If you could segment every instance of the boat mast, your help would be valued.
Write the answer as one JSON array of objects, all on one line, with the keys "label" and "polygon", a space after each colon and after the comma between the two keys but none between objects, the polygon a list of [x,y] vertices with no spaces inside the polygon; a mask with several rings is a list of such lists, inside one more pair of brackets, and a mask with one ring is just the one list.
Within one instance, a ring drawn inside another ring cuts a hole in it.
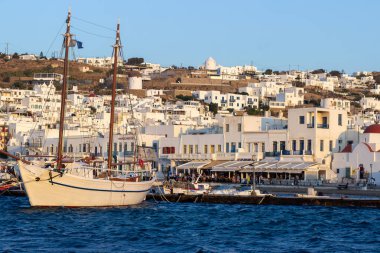
[{"label": "boat mast", "polygon": [[108,174],[110,175],[112,167],[113,161],[113,137],[114,119],[115,107],[116,87],[116,83],[118,64],[118,57],[120,46],[120,25],[118,22],[117,26],[116,37],[116,41],[114,46],[113,55],[114,59],[113,70],[112,94],[111,103],[110,122],[109,131],[109,138],[108,157]]},{"label": "boat mast", "polygon": [[64,35],[65,56],[64,63],[63,83],[62,87],[61,96],[61,108],[60,112],[59,133],[58,151],[57,158],[57,170],[61,170],[62,166],[62,162],[63,142],[64,122],[65,116],[66,98],[67,96],[66,92],[67,88],[68,70],[69,60],[69,49],[71,38],[70,30],[71,10],[69,10],[66,22],[67,25],[66,32]]}]

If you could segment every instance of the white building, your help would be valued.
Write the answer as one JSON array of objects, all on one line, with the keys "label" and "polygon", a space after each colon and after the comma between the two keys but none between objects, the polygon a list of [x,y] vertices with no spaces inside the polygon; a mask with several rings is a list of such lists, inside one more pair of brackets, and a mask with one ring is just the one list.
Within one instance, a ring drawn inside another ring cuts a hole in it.
[{"label": "white building", "polygon": [[360,142],[356,145],[349,143],[347,145],[341,152],[334,154],[334,159],[332,163],[332,168],[336,173],[340,182],[351,182],[351,178],[357,181],[368,182],[378,184],[380,180],[380,124],[375,124],[366,128],[363,134],[360,135]]},{"label": "white building", "polygon": [[[114,61],[113,57],[97,57],[93,58],[79,58],[78,57],[77,62],[85,64],[88,64],[96,67],[100,67],[111,68],[113,65]],[[122,66],[123,64],[123,60],[119,58],[118,61],[118,66]]]},{"label": "white building", "polygon": [[322,108],[335,109],[340,110],[338,109],[344,110],[348,112],[350,112],[350,100],[341,99],[337,98],[324,98],[322,99],[321,100],[321,106]]},{"label": "white building", "polygon": [[363,109],[367,109],[380,110],[380,101],[373,97],[364,97],[360,100],[360,104]]},{"label": "white building", "polygon": [[259,104],[259,100],[257,96],[253,96],[237,94],[229,93],[225,94],[221,94],[220,91],[208,91],[204,93],[200,92],[196,92],[194,97],[204,97],[204,102],[208,104],[212,103],[219,104],[217,105],[223,109],[228,109],[241,110],[245,108],[246,107],[254,108],[254,107],[258,108]]},{"label": "white building", "polygon": [[289,107],[302,105],[304,102],[304,90],[303,88],[293,87],[289,87],[284,89],[284,92],[278,93],[276,96],[276,100],[269,103],[269,107],[272,108],[280,108],[280,105],[284,107]]},{"label": "white building", "polygon": [[290,150],[295,154],[302,154],[311,155],[315,161],[322,165],[323,165],[324,171],[320,172],[319,178],[323,178],[327,179],[336,177],[330,168],[330,163],[332,159],[333,152],[338,152],[342,150],[350,137],[346,135],[348,122],[346,110],[338,110],[313,107],[315,108],[299,108],[289,110],[288,115],[288,125]]}]

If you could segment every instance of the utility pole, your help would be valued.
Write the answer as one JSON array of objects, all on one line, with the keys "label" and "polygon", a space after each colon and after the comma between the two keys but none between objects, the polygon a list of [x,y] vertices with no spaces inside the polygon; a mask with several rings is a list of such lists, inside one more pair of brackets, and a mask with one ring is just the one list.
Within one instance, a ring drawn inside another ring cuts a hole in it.
[{"label": "utility pole", "polygon": [[5,54],[8,55],[9,53],[9,42],[5,42]]}]

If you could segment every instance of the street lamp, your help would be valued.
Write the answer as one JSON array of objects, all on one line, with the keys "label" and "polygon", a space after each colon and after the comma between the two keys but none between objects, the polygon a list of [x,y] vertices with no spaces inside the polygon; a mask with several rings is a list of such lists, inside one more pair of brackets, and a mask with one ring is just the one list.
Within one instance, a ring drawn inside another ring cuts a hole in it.
[{"label": "street lamp", "polygon": [[252,162],[253,176],[253,190],[256,190],[256,184],[255,169],[255,165],[254,163],[255,155],[252,155]]},{"label": "street lamp", "polygon": [[372,184],[372,169],[373,165],[371,162],[370,167],[370,184]]}]

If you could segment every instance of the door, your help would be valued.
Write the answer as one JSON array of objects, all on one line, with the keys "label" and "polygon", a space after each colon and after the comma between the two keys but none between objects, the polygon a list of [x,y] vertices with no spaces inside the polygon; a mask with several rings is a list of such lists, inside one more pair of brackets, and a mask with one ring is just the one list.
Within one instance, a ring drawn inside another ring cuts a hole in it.
[{"label": "door", "polygon": [[346,178],[350,178],[351,176],[351,169],[350,168],[346,168],[345,171],[345,176]]},{"label": "door", "polygon": [[327,126],[327,117],[322,117],[322,120],[323,128],[326,128]]}]

